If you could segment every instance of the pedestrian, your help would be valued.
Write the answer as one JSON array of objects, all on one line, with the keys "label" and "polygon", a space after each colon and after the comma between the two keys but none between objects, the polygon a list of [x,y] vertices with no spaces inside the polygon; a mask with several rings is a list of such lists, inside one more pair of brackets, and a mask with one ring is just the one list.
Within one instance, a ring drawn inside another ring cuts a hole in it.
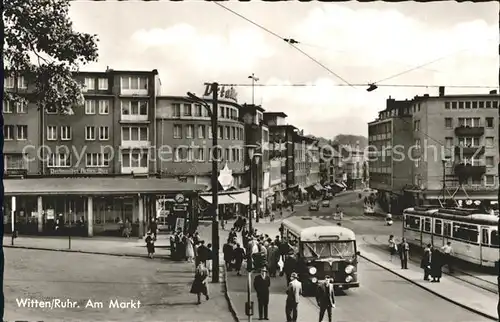
[{"label": "pedestrian", "polygon": [[288,254],[285,258],[283,271],[286,276],[287,285],[292,281],[291,277],[293,274],[297,269],[298,262],[297,261],[293,253],[292,254]]},{"label": "pedestrian", "polygon": [[293,272],[290,276],[291,281],[288,286],[286,293],[287,294],[285,310],[286,316],[286,322],[297,322],[298,312],[298,307],[300,296],[302,293],[302,284],[298,281],[298,277],[297,273]]},{"label": "pedestrian", "polygon": [[210,276],[212,272],[212,260],[214,256],[212,248],[212,244],[208,244],[207,246],[208,252],[208,257],[206,261],[206,267],[208,270]]},{"label": "pedestrian", "polygon": [[271,242],[268,251],[268,257],[269,273],[270,277],[276,277],[276,276],[278,269],[278,263],[280,259],[280,256],[279,249],[276,245],[275,242]]},{"label": "pedestrian", "polygon": [[206,268],[207,261],[209,257],[209,253],[210,251],[205,245],[205,241],[203,240],[200,241],[200,245],[197,249],[197,257],[196,255],[197,263],[195,264],[200,264],[198,263],[202,262]]},{"label": "pedestrian", "polygon": [[148,231],[146,239],[145,239],[148,256],[149,258],[153,259],[155,251],[155,246],[154,244],[155,240],[152,236],[151,231]]},{"label": "pedestrian", "polygon": [[244,250],[238,242],[234,251],[234,267],[237,273],[237,276],[241,276],[241,272],[240,274],[242,263],[245,257],[245,252]]},{"label": "pedestrian", "polygon": [[156,218],[152,218],[149,229],[151,232],[155,240],[156,239],[157,239],[158,226],[156,220]]},{"label": "pedestrian", "polygon": [[208,271],[203,262],[200,262],[197,267],[195,274],[194,280],[191,287],[190,293],[192,294],[196,294],[197,296],[197,304],[201,304],[201,295],[204,294],[207,301],[209,300],[208,287]]},{"label": "pedestrian", "polygon": [[426,248],[424,250],[424,254],[422,258],[420,266],[424,271],[424,280],[429,281],[430,269],[431,269],[432,255],[431,244],[427,244]]},{"label": "pedestrian", "polygon": [[169,239],[170,241],[170,251],[171,257],[174,261],[175,259],[176,250],[175,247],[175,239],[174,235],[171,235]]},{"label": "pedestrian", "polygon": [[406,240],[406,238],[402,238],[402,241],[399,246],[398,249],[401,262],[401,269],[408,269],[409,251],[409,245]]},{"label": "pedestrian", "polygon": [[447,244],[442,247],[443,257],[443,265],[447,265],[449,273],[453,273],[453,262],[452,264],[453,258],[453,249],[451,245],[451,242],[447,242]]},{"label": "pedestrian", "polygon": [[439,283],[442,276],[442,260],[444,256],[443,255],[439,250],[433,248],[432,253],[432,259],[431,263],[430,274],[432,278],[432,282],[437,282]]},{"label": "pedestrian", "polygon": [[267,269],[265,267],[261,269],[261,273],[254,278],[254,288],[256,292],[258,303],[258,308],[259,320],[269,320],[268,315],[269,296],[270,292],[269,290],[270,286],[270,278],[267,273]]},{"label": "pedestrian", "polygon": [[194,261],[195,254],[194,249],[194,242],[192,237],[189,233],[186,238],[186,252],[185,256],[188,262],[193,263]]},{"label": "pedestrian", "polygon": [[130,238],[132,227],[130,221],[127,219],[126,219],[123,227],[122,236],[126,238]]},{"label": "pedestrian", "polygon": [[231,263],[233,260],[233,247],[230,242],[230,240],[228,240],[223,246],[223,253],[225,265],[227,271],[231,271]]},{"label": "pedestrian", "polygon": [[393,259],[393,256],[397,254],[397,246],[395,240],[394,235],[390,235],[388,242],[389,244],[390,259],[391,263]]},{"label": "pedestrian", "polygon": [[316,297],[317,304],[320,309],[319,316],[319,322],[322,322],[325,313],[327,313],[328,319],[329,322],[332,322],[332,308],[335,308],[335,297],[333,284],[334,280],[327,275],[324,282],[319,285],[317,290]]}]

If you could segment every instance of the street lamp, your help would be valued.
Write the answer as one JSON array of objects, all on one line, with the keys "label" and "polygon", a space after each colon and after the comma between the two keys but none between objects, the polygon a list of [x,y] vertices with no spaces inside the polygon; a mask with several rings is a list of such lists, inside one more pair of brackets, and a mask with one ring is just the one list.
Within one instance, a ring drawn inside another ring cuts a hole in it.
[{"label": "street lamp", "polygon": [[[249,228],[248,230],[252,235],[253,231],[253,217],[252,210],[253,202],[252,198],[253,192],[252,186],[253,176],[253,168],[254,164],[258,166],[260,159],[262,155],[259,153],[255,153],[257,146],[255,145],[247,145],[247,150],[250,164],[249,165],[249,207],[248,212]],[[251,322],[252,321],[253,307],[253,302],[251,301],[252,279],[252,272],[253,266],[251,249],[247,249],[247,272],[248,276],[247,285],[247,301],[245,310],[248,317],[248,321]],[[256,206],[258,206],[258,192],[256,198]],[[256,212],[257,216],[258,219],[258,212]]]},{"label": "street lamp", "polygon": [[206,101],[189,92],[187,94],[189,99],[202,105],[206,108],[211,119],[212,133],[212,172],[211,176],[212,194],[212,205],[213,209],[212,220],[212,232],[213,262],[212,283],[219,283],[219,231],[218,224],[219,226],[218,217],[218,160],[219,156],[218,139],[218,128],[217,124],[218,118],[218,83],[211,83],[211,91],[213,95],[212,104],[212,109]]},{"label": "street lamp", "polygon": [[255,89],[255,82],[259,81],[259,77],[258,79],[254,74],[253,72],[252,75],[248,76],[249,79],[252,79],[252,105],[255,105],[254,99]]}]

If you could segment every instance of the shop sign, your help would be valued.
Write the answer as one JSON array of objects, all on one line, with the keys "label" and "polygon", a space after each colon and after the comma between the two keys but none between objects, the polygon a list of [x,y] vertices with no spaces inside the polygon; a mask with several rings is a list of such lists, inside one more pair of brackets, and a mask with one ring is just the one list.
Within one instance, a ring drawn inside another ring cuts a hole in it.
[{"label": "shop sign", "polygon": [[100,174],[104,175],[109,173],[109,169],[105,168],[51,168],[50,170],[50,174],[55,175],[87,175]]},{"label": "shop sign", "polygon": [[55,216],[54,215],[54,209],[48,209],[46,212],[46,219],[49,220],[53,220]]},{"label": "shop sign", "polygon": [[228,168],[228,165],[226,161],[225,167],[221,170],[220,169],[220,174],[218,178],[218,180],[224,190],[226,190],[231,187],[232,184],[234,179],[232,175],[232,170]]},{"label": "shop sign", "polygon": [[[238,95],[236,91],[233,87],[220,86],[219,89],[218,97],[224,99],[228,99],[237,102],[237,95]],[[212,98],[213,94],[211,84],[205,84],[205,87],[204,98]]]}]

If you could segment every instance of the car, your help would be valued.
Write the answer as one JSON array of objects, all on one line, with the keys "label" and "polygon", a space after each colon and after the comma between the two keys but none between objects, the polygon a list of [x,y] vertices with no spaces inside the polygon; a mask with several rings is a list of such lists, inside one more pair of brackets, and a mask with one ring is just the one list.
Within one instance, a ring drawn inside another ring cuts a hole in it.
[{"label": "car", "polygon": [[323,199],[321,203],[322,207],[330,207],[330,201],[325,199],[324,201]]},{"label": "car", "polygon": [[320,206],[318,202],[314,201],[309,204],[309,211],[319,211]]}]

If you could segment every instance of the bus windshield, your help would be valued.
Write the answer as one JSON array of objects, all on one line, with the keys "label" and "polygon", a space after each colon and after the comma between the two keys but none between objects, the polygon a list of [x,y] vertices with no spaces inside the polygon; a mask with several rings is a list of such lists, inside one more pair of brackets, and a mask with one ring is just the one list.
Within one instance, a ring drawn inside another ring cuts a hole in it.
[{"label": "bus windshield", "polygon": [[303,243],[303,257],[324,258],[334,257],[338,258],[351,257],[355,255],[355,248],[354,241],[350,241],[340,242],[334,241],[336,242],[321,242]]}]

